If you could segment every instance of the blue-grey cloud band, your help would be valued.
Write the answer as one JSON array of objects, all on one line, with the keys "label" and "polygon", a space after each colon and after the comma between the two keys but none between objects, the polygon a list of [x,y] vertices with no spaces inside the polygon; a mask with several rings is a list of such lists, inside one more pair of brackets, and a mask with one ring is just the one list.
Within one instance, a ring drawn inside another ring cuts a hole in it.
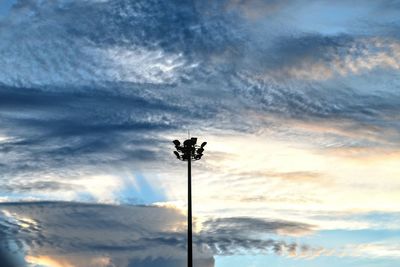
[{"label": "blue-grey cloud band", "polygon": [[[140,266],[146,266],[152,262],[156,266],[163,266],[171,261],[181,264],[185,263],[186,249],[185,216],[175,209],[150,206],[122,206],[60,202],[21,202],[19,203],[4,203],[0,205],[1,211],[1,225],[0,234],[4,237],[1,242],[4,254],[14,255],[16,259],[44,256],[61,257],[65,251],[72,255],[68,260],[72,263],[81,257],[92,258],[97,255],[105,255],[117,266],[131,266],[134,262]],[[261,219],[247,218],[218,218],[205,222],[203,231],[195,235],[195,257],[206,266],[213,262],[213,255],[229,255],[235,253],[251,253],[255,251],[262,253],[294,254],[311,253],[312,249],[304,244],[290,243],[270,238],[260,238],[260,234],[267,235],[282,231],[295,234],[306,231],[312,231],[312,226],[301,223],[282,221],[266,221]],[[256,231],[258,236],[251,235]]]}]

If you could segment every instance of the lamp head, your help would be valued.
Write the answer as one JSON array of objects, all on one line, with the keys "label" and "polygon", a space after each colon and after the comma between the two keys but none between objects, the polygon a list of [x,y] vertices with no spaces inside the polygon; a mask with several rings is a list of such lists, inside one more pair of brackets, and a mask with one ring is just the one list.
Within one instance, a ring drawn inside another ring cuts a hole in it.
[{"label": "lamp head", "polygon": [[184,147],[191,147],[192,145],[192,140],[190,139],[186,140],[185,140],[183,144],[184,144]]},{"label": "lamp head", "polygon": [[173,142],[175,146],[179,146],[180,145],[180,141],[178,140],[174,140]]},{"label": "lamp head", "polygon": [[197,138],[196,137],[192,137],[190,140],[192,141],[192,145],[195,145],[197,142]]},{"label": "lamp head", "polygon": [[181,158],[180,154],[176,151],[172,152],[175,154],[178,159],[182,159]]}]

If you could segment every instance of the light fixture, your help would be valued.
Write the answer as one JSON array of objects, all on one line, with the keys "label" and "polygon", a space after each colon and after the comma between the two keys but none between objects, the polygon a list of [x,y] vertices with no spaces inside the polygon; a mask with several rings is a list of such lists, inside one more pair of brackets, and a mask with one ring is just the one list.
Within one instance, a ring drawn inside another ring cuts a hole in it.
[{"label": "light fixture", "polygon": [[174,143],[176,147],[180,146],[180,141],[178,140],[174,140],[173,143]]},{"label": "light fixture", "polygon": [[188,267],[193,267],[193,263],[192,232],[192,195],[191,190],[192,192],[191,185],[191,161],[200,160],[203,155],[204,147],[208,142],[203,142],[200,146],[196,145],[197,141],[197,138],[193,137],[188,139],[183,142],[183,146],[179,145],[182,144],[177,140],[173,141],[177,150],[173,152],[179,160],[186,161],[188,162]]},{"label": "light fixture", "polygon": [[180,154],[176,151],[174,151],[174,153],[178,159],[182,159],[181,158]]}]

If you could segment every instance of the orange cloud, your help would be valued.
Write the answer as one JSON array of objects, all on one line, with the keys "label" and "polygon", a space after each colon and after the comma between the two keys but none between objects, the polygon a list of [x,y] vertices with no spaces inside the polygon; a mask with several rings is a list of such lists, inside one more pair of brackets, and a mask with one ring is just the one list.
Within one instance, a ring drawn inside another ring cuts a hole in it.
[{"label": "orange cloud", "polygon": [[29,255],[25,257],[25,260],[30,263],[44,266],[49,267],[77,267],[64,260],[55,259],[49,256],[42,255],[36,256],[31,256]]},{"label": "orange cloud", "polygon": [[35,264],[42,266],[49,267],[79,267],[83,266],[90,267],[99,267],[112,266],[110,258],[106,257],[93,257],[93,258],[85,256],[79,255],[71,255],[70,257],[64,256],[55,256],[41,255],[35,256],[29,255],[24,258],[28,263]]}]

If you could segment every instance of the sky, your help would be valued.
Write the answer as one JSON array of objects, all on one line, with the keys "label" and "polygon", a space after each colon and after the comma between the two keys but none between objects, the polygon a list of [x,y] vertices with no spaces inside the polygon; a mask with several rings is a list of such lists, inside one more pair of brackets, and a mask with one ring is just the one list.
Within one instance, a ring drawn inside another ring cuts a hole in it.
[{"label": "sky", "polygon": [[365,0],[169,0],[1,0],[0,5],[0,226],[0,262],[11,267],[175,267],[186,266],[186,217],[187,189],[186,164],[175,159],[172,140],[196,136],[200,142],[207,141],[203,158],[192,165],[193,182],[194,254],[196,267],[394,267],[400,264],[400,36],[400,0],[369,1]]}]

